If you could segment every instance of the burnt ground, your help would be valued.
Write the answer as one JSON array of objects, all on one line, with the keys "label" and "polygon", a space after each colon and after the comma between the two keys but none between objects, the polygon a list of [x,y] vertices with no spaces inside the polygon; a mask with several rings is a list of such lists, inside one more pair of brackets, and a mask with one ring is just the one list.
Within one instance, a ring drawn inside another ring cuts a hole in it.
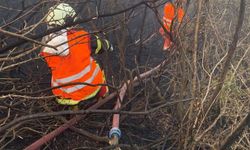
[{"label": "burnt ground", "polygon": [[[147,115],[121,115],[122,121],[120,126],[122,133],[122,138],[120,139],[123,149],[134,149],[138,148],[143,149],[161,149],[164,142],[170,145],[173,141],[171,140],[173,131],[177,126],[176,119],[169,115],[173,108],[167,107]],[[18,133],[14,140],[9,143],[4,149],[13,150],[24,148],[51,131],[63,123],[58,118],[48,117],[50,118],[39,119],[26,122],[17,128]],[[59,150],[64,149],[98,149],[102,148],[111,149],[107,143],[102,142],[98,142],[71,130],[68,129],[43,147],[45,149],[55,149]],[[149,109],[161,105],[167,101],[160,100],[155,91],[150,83],[147,82],[134,89],[134,93],[142,92],[134,97],[125,96],[124,103],[132,101],[124,110],[136,109],[138,111],[144,111],[145,107]],[[102,114],[90,114],[88,117],[80,121],[75,127],[85,130],[99,136],[107,136],[111,126],[112,115]],[[55,111],[66,110],[69,108],[59,106],[53,101],[44,101],[47,103],[32,103],[28,102],[21,110],[23,111],[32,105],[34,109],[30,113],[46,112],[43,107],[43,105],[47,105],[51,109]],[[17,106],[16,110],[11,112],[19,116],[26,115],[28,114],[25,112],[20,112],[20,108],[22,105]],[[101,109],[112,109],[115,102],[115,98],[114,100],[104,105]],[[159,83],[165,83],[167,79],[161,79]],[[6,139],[6,141],[12,140],[13,136]],[[170,101],[167,93],[166,100]],[[67,115],[66,118],[71,118],[72,116]],[[88,106],[83,103],[83,108]],[[144,95],[150,95],[150,98]],[[153,80],[159,79],[157,78]]]},{"label": "burnt ground", "polygon": [[[129,115],[127,116],[121,115],[122,119],[123,118],[120,126],[122,133],[122,137],[120,141],[122,149],[134,149],[138,148],[143,149],[157,149],[162,147],[163,141],[170,145],[172,143],[171,138],[173,135],[170,134],[172,129],[173,131],[176,125],[174,120],[169,114],[170,109],[164,108],[153,113],[149,115],[133,116]],[[107,143],[102,142],[98,142],[71,130],[68,129],[43,147],[45,149],[55,149],[59,150],[64,149],[98,149],[102,148],[111,149]],[[19,132],[19,136],[6,147],[4,149],[12,150],[22,149],[41,137],[42,135],[51,131],[63,123],[56,118],[46,118],[44,119],[34,120],[29,122],[22,125],[22,127],[29,127],[35,130],[40,131],[47,131],[42,133],[37,133],[27,130],[23,132]],[[80,121],[75,127],[85,130],[99,136],[107,136],[110,128],[112,115],[98,114],[90,114],[85,119]],[[142,107],[145,103],[143,95],[139,95],[136,99],[127,110],[134,108]],[[150,105],[152,108],[154,104],[159,103],[159,101],[155,95],[156,100],[152,100]],[[114,102],[110,102],[101,108],[109,108]],[[59,109],[61,110],[64,108],[58,108],[58,106],[54,105],[55,109]],[[66,116],[66,118],[70,118],[73,116]],[[144,111],[141,108],[140,111]]]}]

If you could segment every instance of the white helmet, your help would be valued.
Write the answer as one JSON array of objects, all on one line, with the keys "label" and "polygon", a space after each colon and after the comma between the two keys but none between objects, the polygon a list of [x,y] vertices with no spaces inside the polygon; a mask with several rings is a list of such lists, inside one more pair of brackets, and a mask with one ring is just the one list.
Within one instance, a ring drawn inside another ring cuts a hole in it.
[{"label": "white helmet", "polygon": [[74,9],[68,4],[64,3],[60,3],[60,4],[50,8],[48,14],[47,18],[46,19],[46,23],[47,21],[48,25],[59,25],[61,26],[65,24],[67,19],[72,18],[70,19],[74,19],[72,20],[73,22],[76,18],[76,13]]}]

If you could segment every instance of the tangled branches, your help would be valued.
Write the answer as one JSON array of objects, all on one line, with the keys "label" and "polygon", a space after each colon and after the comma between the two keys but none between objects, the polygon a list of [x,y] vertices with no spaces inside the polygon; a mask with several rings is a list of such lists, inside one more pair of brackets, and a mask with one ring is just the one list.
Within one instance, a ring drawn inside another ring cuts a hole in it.
[{"label": "tangled branches", "polygon": [[[123,149],[230,149],[250,149],[249,119],[250,93],[249,87],[250,79],[249,61],[250,39],[249,8],[250,2],[243,0],[191,0],[187,1],[185,18],[180,27],[174,29],[174,40],[175,46],[171,48],[170,52],[165,53],[161,51],[163,41],[158,33],[161,24],[162,9],[167,0],[107,0],[103,1],[93,0],[73,0],[69,3],[76,9],[79,17],[75,22],[71,22],[62,27],[47,29],[44,21],[48,8],[56,4],[57,0],[50,1],[44,0],[27,1],[23,0],[16,4],[8,0],[4,3],[0,2],[0,9],[3,20],[0,26],[0,130],[0,149],[6,148],[23,149],[31,143],[61,126],[76,114],[84,116],[84,119],[77,120],[77,125],[72,126],[59,136],[45,145],[43,149],[81,149],[94,148],[110,149],[115,148],[107,145],[107,133],[110,127],[112,113],[121,113],[121,129],[124,135],[121,139],[119,147]],[[103,34],[111,41],[115,49],[113,53],[104,53],[98,59],[108,78],[108,85],[111,89],[110,101],[99,109],[85,110],[93,103],[82,103],[82,110],[74,112],[63,106],[59,106],[54,100],[50,86],[50,71],[42,59],[38,54],[42,46],[52,47],[40,41],[43,37],[49,34],[74,25],[84,27],[92,33]],[[115,103],[115,97],[124,84],[128,86],[121,110],[117,111],[111,110]],[[145,78],[141,78],[140,74],[147,71],[164,60],[168,61],[155,73]],[[138,82],[126,82],[134,79],[138,78]]]}]

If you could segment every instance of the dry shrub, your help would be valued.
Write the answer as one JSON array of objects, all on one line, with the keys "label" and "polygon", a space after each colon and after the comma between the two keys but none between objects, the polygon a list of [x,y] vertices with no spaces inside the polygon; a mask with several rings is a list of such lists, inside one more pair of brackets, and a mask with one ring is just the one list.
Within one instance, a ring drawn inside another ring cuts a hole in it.
[{"label": "dry shrub", "polygon": [[[160,51],[162,42],[161,38],[158,34],[159,24],[157,17],[162,15],[163,0],[158,0],[154,2],[150,2],[117,14],[97,19],[80,25],[87,26],[94,31],[105,31],[117,50],[112,54],[104,56],[104,67],[109,77],[109,83],[114,87],[113,91],[118,90],[124,82],[151,68],[165,58],[170,61],[155,75],[141,82],[138,88],[130,87],[125,100],[126,110],[141,111],[149,110],[166,103],[172,103],[145,116],[124,116],[121,126],[124,136],[121,140],[125,147],[134,148],[138,146],[142,149],[217,149],[219,144],[234,130],[249,112],[250,58],[250,17],[250,1],[246,1],[246,9],[243,27],[240,33],[238,44],[222,87],[218,95],[213,101],[212,96],[220,82],[220,76],[223,70],[227,52],[230,48],[237,23],[240,2],[236,0],[202,0],[201,9],[198,9],[200,0],[191,0],[187,15],[179,30],[175,30],[175,40],[176,46],[172,50],[173,54],[167,53],[164,57]],[[49,74],[46,65],[36,53],[40,48],[38,43],[26,42],[9,50],[5,54],[0,55],[1,60],[1,67],[10,67],[0,71],[1,75],[1,104],[0,108],[1,116],[0,123],[1,127],[17,117],[33,114],[40,112],[57,111],[67,109],[59,107],[54,101],[51,93],[44,89],[49,86]],[[48,118],[44,119],[37,119],[17,125],[0,136],[1,149],[7,146],[11,148],[16,147],[19,140],[23,141],[21,147],[27,146],[32,141],[51,131],[63,123],[59,119]],[[87,1],[73,0],[72,4],[81,8],[88,8],[82,14],[81,19],[92,15],[97,9],[100,14],[111,13],[115,11],[119,11],[134,5],[137,1],[112,0],[102,1]],[[44,28],[44,22],[39,22],[44,13],[51,4],[43,0],[38,10],[29,12],[26,18],[17,20],[16,24],[21,22],[23,26],[16,28],[9,26],[2,29],[20,34],[35,35]],[[66,131],[64,135],[59,137],[46,146],[50,148],[62,148],[64,141],[68,149],[85,146],[90,147],[94,145],[98,148],[108,146],[74,133],[67,135],[71,131]],[[94,115],[95,122],[88,117],[79,128],[85,129],[101,136],[106,135],[110,126],[110,115]],[[246,129],[231,148],[234,149],[249,149],[250,145],[249,139],[250,131]],[[1,34],[3,46],[14,38]],[[30,53],[17,59],[9,56],[18,56],[33,48],[37,51]],[[74,141],[75,134],[83,140],[78,143]],[[20,14],[24,13],[30,8],[28,7]],[[195,22],[199,16],[199,23]],[[199,25],[198,30],[194,29]],[[21,60],[25,64],[20,64]],[[66,143],[73,143],[72,145]]]},{"label": "dry shrub", "polygon": [[[229,68],[223,82],[223,86],[217,96],[213,100],[213,95],[216,91],[216,87],[220,85],[221,81],[221,75],[224,69],[224,64],[227,58],[227,53],[232,45],[233,37],[239,16],[240,1],[219,1],[215,0],[209,1],[204,0],[201,4],[201,8],[199,11],[199,1],[191,1],[190,5],[194,8],[196,12],[194,18],[185,18],[191,20],[188,25],[183,24],[179,38],[179,52],[173,60],[174,62],[170,69],[175,72],[174,81],[172,85],[175,100],[189,98],[193,98],[192,102],[188,103],[181,103],[176,107],[178,112],[173,112],[173,116],[178,116],[180,125],[179,137],[177,146],[182,149],[190,149],[195,147],[216,149],[225,139],[240,123],[249,112],[249,96],[250,92],[248,83],[250,79],[249,61],[250,55],[249,51],[250,47],[249,30],[250,26],[249,22],[250,4],[248,0],[246,3],[246,11],[243,26],[240,32],[237,46],[233,57],[231,60]],[[232,149],[249,149],[249,130],[245,130],[239,141]],[[195,31],[198,24],[199,26],[198,32]],[[198,23],[196,22],[198,17],[200,19]],[[197,56],[194,61],[194,54]]]}]

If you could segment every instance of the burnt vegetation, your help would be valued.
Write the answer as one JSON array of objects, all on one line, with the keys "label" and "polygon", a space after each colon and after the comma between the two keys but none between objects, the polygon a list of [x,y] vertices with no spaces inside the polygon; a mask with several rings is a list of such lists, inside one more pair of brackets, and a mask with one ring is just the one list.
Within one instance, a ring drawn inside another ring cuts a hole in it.
[{"label": "burnt vegetation", "polygon": [[[47,30],[44,18],[49,8],[60,2],[57,0],[0,0],[0,7],[1,20],[0,25],[0,149],[23,149],[45,135],[53,131],[76,115],[77,123],[42,146],[42,149],[114,149],[108,143],[107,135],[112,123],[112,114],[121,113],[120,126],[123,134],[118,146],[122,149],[237,149],[250,150],[250,132],[249,128],[250,120],[250,60],[250,0],[188,0],[185,6],[186,14],[179,28],[173,23],[173,38],[175,45],[169,52],[161,52],[163,40],[158,31],[162,24],[162,13],[163,7],[167,0],[77,0],[65,1],[77,10],[78,19],[63,26]],[[39,54],[42,46],[50,46],[42,42],[42,37],[67,27],[73,26],[82,27],[92,33],[100,34],[110,40],[114,47],[114,51],[110,53],[104,53],[97,57],[98,61],[104,70],[111,90],[109,95],[102,104],[83,103],[80,111],[72,111],[67,107],[61,106],[56,103],[50,87],[50,72],[44,60]],[[113,111],[117,95],[125,88],[121,111]],[[142,74],[148,71],[150,74]]]}]

